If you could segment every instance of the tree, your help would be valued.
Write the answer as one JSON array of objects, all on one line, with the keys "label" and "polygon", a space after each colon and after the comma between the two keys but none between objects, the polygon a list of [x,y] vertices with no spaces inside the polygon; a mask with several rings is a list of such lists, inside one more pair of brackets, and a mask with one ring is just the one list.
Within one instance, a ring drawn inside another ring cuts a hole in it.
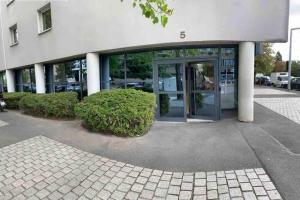
[{"label": "tree", "polygon": [[[132,2],[133,7],[138,7],[141,9],[142,13],[142,15],[151,20],[153,24],[156,24],[160,22],[163,27],[165,27],[168,22],[168,17],[172,15],[173,11],[173,9],[169,8],[168,4],[165,2],[168,0],[133,0],[133,4]],[[122,3],[125,0],[121,0]]]},{"label": "tree", "polygon": [[270,43],[264,43],[263,46],[263,52],[261,55],[257,55],[255,59],[255,73],[262,73],[265,75],[271,75],[269,74],[273,71],[274,67],[275,60],[273,56],[272,57],[273,52],[272,47]]},{"label": "tree", "polygon": [[300,61],[292,61],[291,75],[295,77],[300,77]]},{"label": "tree", "polygon": [[280,52],[281,51],[277,51],[275,58],[276,62],[279,62],[277,61],[281,62],[282,60],[282,56]]}]

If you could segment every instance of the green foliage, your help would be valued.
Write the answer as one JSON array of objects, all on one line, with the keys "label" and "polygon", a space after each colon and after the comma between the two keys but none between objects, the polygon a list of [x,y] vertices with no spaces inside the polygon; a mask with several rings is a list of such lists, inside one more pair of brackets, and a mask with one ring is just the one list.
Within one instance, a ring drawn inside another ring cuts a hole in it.
[{"label": "green foliage", "polygon": [[196,99],[196,103],[198,108],[202,108],[203,106],[203,94],[201,93],[196,93],[195,99],[196,97],[195,101]]},{"label": "green foliage", "polygon": [[77,97],[77,93],[73,92],[65,92],[63,93],[40,94],[32,94],[24,96],[20,101],[19,104],[20,109],[25,113],[30,115],[44,117],[49,118],[66,119],[73,118],[75,117],[74,108],[78,101]]},{"label": "green foliage", "polygon": [[169,111],[169,99],[170,101],[168,94],[161,94],[159,95],[160,103],[160,115],[162,116],[166,115]]},{"label": "green foliage", "polygon": [[295,77],[300,77],[300,61],[292,61],[292,68],[291,75]]},{"label": "green foliage", "polygon": [[273,52],[272,47],[270,43],[264,43],[263,46],[263,52],[261,55],[257,55],[255,59],[255,73],[261,73],[265,75],[270,75],[274,68],[274,64],[275,60],[273,56],[272,57]]},{"label": "green foliage", "polygon": [[278,61],[281,62],[282,60],[282,56],[280,52],[281,51],[277,51],[276,56],[275,54],[275,59],[277,63]]},{"label": "green foliage", "polygon": [[[168,3],[167,5],[166,0],[133,0],[133,7],[137,7],[137,6],[141,9],[142,13],[142,15],[151,20],[153,24],[159,23],[159,21],[164,28],[168,22],[168,17],[172,15],[173,11],[173,9],[169,8]],[[120,0],[122,1],[124,0]]]},{"label": "green foliage", "polygon": [[19,109],[19,102],[24,96],[29,95],[29,93],[19,92],[15,92],[13,93],[5,93],[3,94],[4,100],[7,105],[7,108],[10,109]]},{"label": "green foliage", "polygon": [[139,91],[132,89],[115,89],[110,91],[103,91],[87,97],[80,103],[75,108],[76,115],[82,120],[84,126],[94,131],[101,132],[108,132],[120,136],[137,136],[145,134],[149,129],[153,122],[155,106],[155,95],[150,93]]}]

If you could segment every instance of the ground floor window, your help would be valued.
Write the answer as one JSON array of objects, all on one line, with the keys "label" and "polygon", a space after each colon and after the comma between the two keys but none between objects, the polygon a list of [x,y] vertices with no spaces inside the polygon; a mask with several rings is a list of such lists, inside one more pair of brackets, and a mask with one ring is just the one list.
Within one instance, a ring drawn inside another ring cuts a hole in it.
[{"label": "ground floor window", "polygon": [[87,74],[86,59],[75,59],[77,60],[73,60],[59,63],[49,64],[45,65],[46,81],[46,91],[47,93],[56,92],[68,92],[73,91],[78,93],[78,97],[81,99],[85,96],[87,96]]},{"label": "ground floor window", "polygon": [[0,92],[7,92],[7,83],[6,78],[5,71],[1,72],[0,73]]},{"label": "ground floor window", "polygon": [[150,92],[155,92],[158,98],[159,108],[159,112],[161,116],[172,117],[197,116],[195,115],[209,116],[218,115],[223,110],[237,108],[237,45],[220,46],[202,47],[189,47],[169,49],[156,50],[141,52],[131,52],[106,56],[108,61],[101,66],[101,89],[118,88],[132,88]]},{"label": "ground floor window", "polygon": [[16,89],[17,92],[30,92],[34,93],[36,92],[36,88],[35,75],[34,67],[29,67],[27,68],[19,69],[15,71]]}]

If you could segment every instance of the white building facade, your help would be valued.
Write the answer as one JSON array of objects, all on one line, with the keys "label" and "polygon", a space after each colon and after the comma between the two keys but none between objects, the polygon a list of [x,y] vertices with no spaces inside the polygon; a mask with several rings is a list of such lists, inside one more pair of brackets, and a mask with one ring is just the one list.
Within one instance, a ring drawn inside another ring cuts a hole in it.
[{"label": "white building facade", "polygon": [[286,42],[288,37],[289,0],[222,0],[189,0],[185,1],[177,0],[170,2],[170,7],[174,8],[174,13],[170,18],[166,28],[152,24],[142,16],[139,10],[132,8],[131,1],[91,0],[41,1],[31,1],[11,0],[1,2],[0,77],[0,87],[8,92],[23,91],[42,93],[69,91],[77,91],[80,98],[99,91],[115,88],[133,88],[156,93],[158,106],[157,119],[185,120],[189,118],[212,119],[220,119],[226,110],[238,109],[238,116],[241,121],[253,121],[253,94],[255,42]]}]

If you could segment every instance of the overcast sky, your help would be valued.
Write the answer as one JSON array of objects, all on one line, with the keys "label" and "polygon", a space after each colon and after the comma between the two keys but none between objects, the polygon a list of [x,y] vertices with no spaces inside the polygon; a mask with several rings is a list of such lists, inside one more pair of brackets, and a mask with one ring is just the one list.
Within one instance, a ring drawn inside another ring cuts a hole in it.
[{"label": "overcast sky", "polygon": [[[290,20],[289,24],[290,28],[299,27],[300,27],[300,0],[290,0]],[[298,31],[293,31],[293,48],[292,59],[295,60],[300,60],[300,30],[296,30]],[[280,51],[283,57],[283,60],[288,60],[289,56],[289,43],[277,43],[273,45],[273,48],[275,52]]]}]

